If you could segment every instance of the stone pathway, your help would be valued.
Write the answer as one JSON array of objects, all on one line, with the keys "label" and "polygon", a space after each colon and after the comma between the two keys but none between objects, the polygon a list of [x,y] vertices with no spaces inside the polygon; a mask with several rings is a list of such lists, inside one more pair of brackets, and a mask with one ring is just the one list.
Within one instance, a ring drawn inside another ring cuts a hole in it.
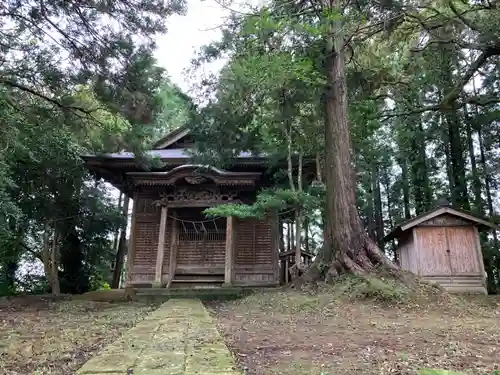
[{"label": "stone pathway", "polygon": [[81,369],[77,371],[77,375],[91,374],[96,375],[190,375],[200,374],[207,375],[238,375],[242,373],[236,371],[235,362],[218,331],[215,323],[205,308],[199,300],[185,299],[171,299],[126,333],[117,341],[105,348],[103,352],[88,361]]}]

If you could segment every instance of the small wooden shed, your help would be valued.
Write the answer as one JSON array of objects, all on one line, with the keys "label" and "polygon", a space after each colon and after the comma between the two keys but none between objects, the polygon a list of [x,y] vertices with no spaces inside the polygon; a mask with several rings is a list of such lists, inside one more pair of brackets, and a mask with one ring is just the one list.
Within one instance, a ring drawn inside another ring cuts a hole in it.
[{"label": "small wooden shed", "polygon": [[487,294],[485,273],[479,235],[479,231],[490,229],[496,229],[496,225],[478,217],[469,212],[441,205],[406,222],[396,228],[384,238],[385,242],[397,239],[396,258],[401,267],[418,275],[427,281],[439,284],[450,292],[476,293]]}]

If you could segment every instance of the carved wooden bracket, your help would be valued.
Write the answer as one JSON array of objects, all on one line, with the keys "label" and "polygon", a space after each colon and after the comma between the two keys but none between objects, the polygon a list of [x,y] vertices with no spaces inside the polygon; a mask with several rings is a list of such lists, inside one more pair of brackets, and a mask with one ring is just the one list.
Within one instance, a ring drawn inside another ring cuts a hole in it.
[{"label": "carved wooden bracket", "polygon": [[206,188],[199,190],[193,190],[185,188],[181,188],[172,192],[166,193],[160,193],[160,199],[153,201],[153,205],[159,206],[178,207],[185,207],[189,206],[194,207],[209,207],[227,203],[238,203],[242,202],[238,198],[238,194],[232,191],[226,192],[221,192],[217,189],[212,189]]}]

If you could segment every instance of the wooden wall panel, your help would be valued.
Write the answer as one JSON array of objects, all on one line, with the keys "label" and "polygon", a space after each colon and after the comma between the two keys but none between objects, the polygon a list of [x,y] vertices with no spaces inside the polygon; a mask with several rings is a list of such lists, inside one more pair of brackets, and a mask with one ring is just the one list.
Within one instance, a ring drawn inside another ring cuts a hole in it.
[{"label": "wooden wall panel", "polygon": [[275,226],[272,217],[264,220],[250,219],[236,220],[236,224],[237,230],[235,236],[235,240],[236,244],[235,249],[235,281],[238,282],[252,284],[252,283],[275,284],[279,284],[279,276],[275,269],[276,255],[274,252],[276,243],[273,229]]},{"label": "wooden wall panel", "polygon": [[136,235],[134,236],[135,248],[133,263],[133,267],[131,271],[131,282],[151,282],[154,280],[156,257],[158,242],[160,215],[160,211],[158,207],[152,206],[153,199],[143,194],[139,194],[137,202],[136,221],[135,225]]},{"label": "wooden wall panel", "polygon": [[179,267],[192,266],[208,268],[206,267],[224,267],[225,261],[225,241],[179,241],[177,257],[177,264]]},{"label": "wooden wall panel", "polygon": [[415,260],[415,256],[413,248],[413,237],[411,233],[404,238],[401,238],[400,243],[399,241],[398,248],[400,265],[403,269],[411,271],[411,272],[418,273],[418,265]]},{"label": "wooden wall panel", "polygon": [[476,242],[474,227],[448,227],[447,230],[449,244],[451,264],[451,269],[454,274],[474,273],[481,274],[481,269],[478,260],[476,248]]},{"label": "wooden wall panel", "polygon": [[447,242],[447,235],[444,227],[420,227],[415,229],[416,239],[416,246],[415,248],[418,252],[419,270],[421,275],[451,275],[449,255],[446,250],[448,249]]},{"label": "wooden wall panel", "polygon": [[418,251],[419,269],[421,275],[451,275],[449,254],[446,250],[448,249],[446,235],[446,228],[421,227],[415,229],[417,243],[416,244],[416,250]]}]

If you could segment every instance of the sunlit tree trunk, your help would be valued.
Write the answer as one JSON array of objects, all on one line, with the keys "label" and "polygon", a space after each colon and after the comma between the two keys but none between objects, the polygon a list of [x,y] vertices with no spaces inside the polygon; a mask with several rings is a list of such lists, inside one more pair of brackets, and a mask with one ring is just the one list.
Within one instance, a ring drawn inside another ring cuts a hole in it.
[{"label": "sunlit tree trunk", "polygon": [[121,229],[119,243],[115,261],[115,267],[113,273],[112,285],[110,286],[113,288],[119,288],[121,275],[123,267],[126,250],[126,234],[128,218],[129,202],[129,197],[125,194],[123,205],[123,214],[125,221]]}]

